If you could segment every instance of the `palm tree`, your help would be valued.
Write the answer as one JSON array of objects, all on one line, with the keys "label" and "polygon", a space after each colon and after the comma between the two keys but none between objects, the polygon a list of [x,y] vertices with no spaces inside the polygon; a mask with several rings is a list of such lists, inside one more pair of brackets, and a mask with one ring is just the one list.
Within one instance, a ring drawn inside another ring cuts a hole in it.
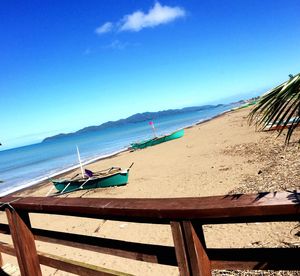
[{"label": "palm tree", "polygon": [[264,129],[268,126],[272,127],[277,125],[281,126],[278,136],[281,134],[284,128],[288,128],[286,139],[284,143],[288,144],[293,133],[295,128],[300,124],[300,72],[296,76],[289,75],[289,80],[272,89],[259,98],[259,100],[249,115],[249,124],[255,124],[258,128]]}]

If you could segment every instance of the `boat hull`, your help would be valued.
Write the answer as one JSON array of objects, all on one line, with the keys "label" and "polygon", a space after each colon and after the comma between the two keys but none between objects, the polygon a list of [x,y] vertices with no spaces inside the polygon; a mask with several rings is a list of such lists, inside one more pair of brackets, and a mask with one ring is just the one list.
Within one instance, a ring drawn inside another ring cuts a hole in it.
[{"label": "boat hull", "polygon": [[184,129],[181,129],[169,135],[167,135],[160,137],[155,138],[140,142],[131,144],[132,149],[142,149],[147,147],[152,146],[168,141],[180,138],[184,135]]},{"label": "boat hull", "polygon": [[282,122],[279,125],[279,122],[273,123],[268,124],[264,129],[264,131],[271,131],[278,130],[287,129],[291,127],[299,127],[300,125],[298,124],[296,124],[300,121],[299,117],[294,117],[290,119],[286,125],[286,121]]},{"label": "boat hull", "polygon": [[[128,172],[124,172],[116,173],[116,174],[104,177],[92,178],[90,180],[86,179],[74,180],[62,179],[52,180],[52,182],[56,189],[60,192],[64,191],[65,192],[69,192],[81,189],[88,189],[101,188],[126,185],[128,182],[128,178],[129,172],[127,171]],[[83,183],[86,182],[85,184]]]}]

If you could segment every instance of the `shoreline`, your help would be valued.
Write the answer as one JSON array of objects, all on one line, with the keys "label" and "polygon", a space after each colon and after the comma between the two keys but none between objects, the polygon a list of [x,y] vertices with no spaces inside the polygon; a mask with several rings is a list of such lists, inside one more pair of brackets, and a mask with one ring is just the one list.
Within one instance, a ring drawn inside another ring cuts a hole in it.
[{"label": "shoreline", "polygon": [[[21,188],[16,187],[11,191],[7,193],[0,193],[0,197],[5,196],[14,196],[21,193],[26,192],[30,192],[42,186],[47,184],[51,178],[61,178],[73,173],[78,169],[80,168],[80,164],[79,164],[63,170],[55,173],[49,176],[43,178],[35,183],[31,183],[23,185]],[[110,154],[102,155],[89,160],[82,163],[83,166],[90,165],[102,160],[107,160],[115,157],[121,154],[132,151],[130,147],[128,147],[115,152],[114,152]],[[223,116],[229,113],[234,112],[237,110],[235,109],[231,108],[216,115],[208,119],[199,120],[199,121],[191,125],[186,126],[178,129],[174,131],[177,131],[181,129],[190,129],[195,127],[206,123]]]},{"label": "shoreline", "polygon": [[[234,194],[242,194],[264,192],[270,192],[299,189],[299,184],[294,180],[300,177],[299,165],[300,155],[297,143],[292,143],[288,147],[284,146],[284,136],[275,139],[276,133],[257,132],[253,126],[249,126],[246,119],[250,109],[242,109],[237,111],[223,114],[214,119],[186,129],[185,134],[181,139],[177,139],[138,151],[128,151],[108,159],[92,163],[88,168],[95,171],[116,165],[123,167],[134,161],[134,167],[130,170],[129,183],[123,186],[94,189],[79,191],[60,196],[60,198],[73,197],[110,199],[115,198],[127,199],[132,198],[177,198],[200,197]],[[100,217],[96,219],[91,219],[69,216],[59,216],[47,214],[30,213],[30,219],[33,227],[43,229],[140,243],[157,244],[172,246],[173,240],[170,227],[166,225],[143,224],[105,220]],[[286,247],[299,244],[299,239],[296,228],[297,222],[273,222],[263,223],[204,225],[205,238],[208,248]],[[164,266],[119,258],[108,254],[100,255],[90,251],[71,250],[67,247],[36,241],[38,251],[51,254],[132,274],[149,276],[156,275],[178,275],[178,267]],[[19,194],[20,197],[43,197],[53,185],[49,182],[39,187],[34,187]],[[64,274],[49,268],[43,268],[43,275]],[[296,130],[296,139],[300,134],[300,130]],[[75,173],[80,172],[79,168]]]},{"label": "shoreline", "polygon": [[[72,167],[59,172],[52,175],[44,178],[36,183],[30,184],[27,186],[4,195],[0,194],[0,196],[13,196],[16,194],[24,192],[33,190],[34,188],[38,188],[46,184],[50,179],[55,178],[53,177],[60,178],[66,176],[74,172],[81,167],[80,166],[79,164]],[[110,159],[115,157],[123,153],[130,151],[130,149],[126,148],[111,154],[103,155],[92,159],[81,164],[83,165],[83,166],[92,164],[102,160]]]}]

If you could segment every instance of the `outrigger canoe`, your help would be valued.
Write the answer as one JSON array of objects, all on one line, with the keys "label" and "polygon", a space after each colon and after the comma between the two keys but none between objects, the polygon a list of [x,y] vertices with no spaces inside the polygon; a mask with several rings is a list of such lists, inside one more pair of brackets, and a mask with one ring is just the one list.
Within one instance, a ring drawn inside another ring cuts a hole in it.
[{"label": "outrigger canoe", "polygon": [[128,183],[129,169],[123,170],[118,167],[112,167],[112,168],[98,172],[94,173],[89,170],[85,170],[87,178],[84,178],[78,175],[72,178],[68,179],[55,179],[51,180],[53,184],[60,194],[61,193],[70,192],[79,190],[84,189],[89,189],[100,188],[125,185]]},{"label": "outrigger canoe", "polygon": [[264,131],[268,131],[279,130],[289,128],[294,124],[295,127],[299,127],[299,125],[297,125],[298,121],[300,121],[300,118],[298,117],[292,117],[286,124],[286,121],[284,121],[279,124],[279,122],[273,123],[269,123],[264,129]]},{"label": "outrigger canoe", "polygon": [[138,149],[143,149],[147,147],[152,146],[168,141],[182,137],[184,134],[184,129],[182,129],[171,133],[171,134],[153,138],[151,139],[131,144],[131,148],[135,150]]}]

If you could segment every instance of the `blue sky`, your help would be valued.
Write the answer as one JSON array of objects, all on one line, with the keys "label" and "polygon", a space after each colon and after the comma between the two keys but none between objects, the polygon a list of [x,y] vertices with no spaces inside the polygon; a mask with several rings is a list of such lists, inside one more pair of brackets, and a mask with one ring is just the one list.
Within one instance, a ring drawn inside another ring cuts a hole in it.
[{"label": "blue sky", "polygon": [[236,0],[201,1],[165,0],[156,1],[110,0],[95,1],[73,0],[27,0],[23,1],[3,0],[0,4],[0,83],[1,103],[0,114],[1,122],[0,141],[3,145],[1,149],[38,142],[46,136],[77,130],[88,125],[98,125],[106,121],[119,119],[138,112],[151,111],[236,100],[261,93],[288,78],[288,74],[299,72],[300,46],[300,1]]}]

